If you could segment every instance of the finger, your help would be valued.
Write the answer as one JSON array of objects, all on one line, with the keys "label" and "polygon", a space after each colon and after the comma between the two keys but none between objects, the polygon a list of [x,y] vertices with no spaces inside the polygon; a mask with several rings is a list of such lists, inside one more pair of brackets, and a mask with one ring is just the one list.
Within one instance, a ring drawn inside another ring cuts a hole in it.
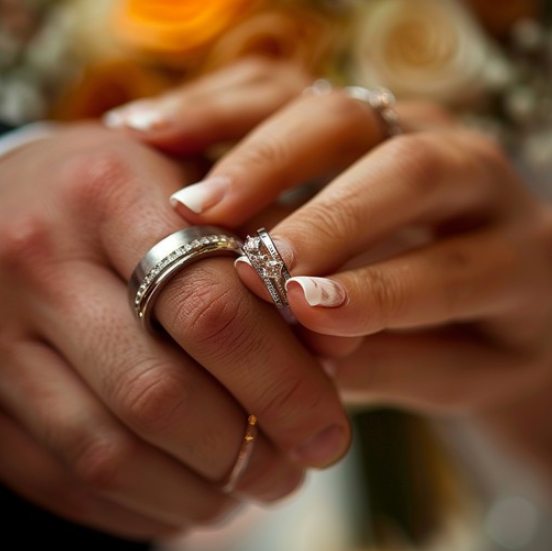
[{"label": "finger", "polygon": [[272,203],[285,191],[290,190],[301,184],[327,177],[329,173],[339,170],[348,165],[382,140],[384,136],[381,121],[376,113],[364,103],[348,97],[343,91],[335,91],[323,96],[305,95],[292,102],[260,125],[228,153],[213,169],[204,181],[185,187],[172,196],[173,206],[190,222],[215,223],[235,227],[241,224],[260,210]]},{"label": "finger", "polygon": [[[292,329],[299,339],[314,355],[319,357],[319,361],[323,367],[327,364],[327,360],[332,357],[337,356],[337,357],[348,354],[358,346],[362,340],[361,338],[345,338],[319,334],[311,331],[296,323],[291,324]],[[271,226],[276,224],[300,205],[287,201],[285,205],[273,205],[247,221],[246,225],[242,228],[241,233],[245,235],[253,235],[256,229],[265,225]],[[243,277],[253,276],[253,286],[257,281],[257,275],[247,271]],[[240,273],[240,266],[241,262],[235,262],[235,269]],[[296,200],[303,202],[300,197]],[[247,257],[241,257],[240,261]]]},{"label": "finger", "polygon": [[[55,292],[55,311],[49,309],[41,325],[41,330],[78,368],[84,379],[130,429],[157,449],[161,449],[216,485],[223,482],[236,460],[244,434],[247,412],[197,364],[171,343],[150,338],[142,333],[139,325],[131,322],[124,287],[111,273],[91,266],[86,272],[89,281],[94,281],[96,285],[77,285],[86,278],[76,271],[72,277],[65,275],[65,283],[69,289],[78,289],[79,300],[75,300],[74,293]],[[240,492],[259,499],[274,500],[290,493],[302,480],[302,471],[285,459],[261,433],[256,439],[253,458],[239,487]]]},{"label": "finger", "polygon": [[328,358],[346,356],[355,350],[362,342],[362,337],[355,338],[353,337],[342,337],[329,334],[323,334],[310,330],[305,326],[297,325],[294,329],[301,341],[316,355],[323,359]]},{"label": "finger", "polygon": [[[263,432],[286,454],[300,456],[303,465],[322,466],[333,462],[347,451],[350,440],[349,421],[333,385],[320,370],[316,361],[298,342],[290,330],[273,310],[253,299],[235,275],[231,260],[222,258],[201,260],[183,271],[164,288],[156,304],[155,313],[167,332],[206,369],[236,397],[246,412],[256,414]],[[64,212],[71,212],[76,235],[91,235],[86,252],[87,258],[109,264],[126,283],[141,258],[153,245],[182,227],[182,220],[170,207],[166,198],[178,187],[181,176],[166,158],[143,146],[124,140],[110,132],[98,130],[93,136],[103,147],[75,155],[63,172],[61,185]],[[37,223],[27,233],[26,240],[43,246],[27,246],[20,260],[43,284],[47,283],[50,268],[57,263],[53,254],[57,245]],[[329,437],[321,443],[314,437],[322,433]],[[67,149],[59,148],[60,159],[66,159]],[[127,323],[135,323],[129,307]],[[20,238],[16,235],[14,248],[20,249]],[[307,451],[303,448],[309,440],[313,446]],[[50,289],[55,297],[55,284]]]},{"label": "finger", "polygon": [[310,80],[300,67],[292,64],[254,57],[245,59],[229,68],[209,74],[159,97],[139,101],[110,112],[104,118],[106,124],[113,128],[124,127],[133,130],[139,139],[154,146],[173,153],[190,154],[204,151],[208,146],[241,138],[263,120],[300,93]]},{"label": "finger", "polygon": [[520,300],[520,295],[526,292],[523,282],[526,274],[516,246],[510,236],[501,230],[492,230],[449,238],[380,263],[332,275],[328,278],[299,277],[290,279],[287,283],[289,303],[298,321],[314,331],[330,335],[351,336],[367,335],[387,328],[404,328],[475,319],[511,310]]},{"label": "finger", "polygon": [[[226,284],[235,274],[231,264],[221,259],[217,264],[204,262],[192,271],[187,271],[170,285],[158,302],[159,319],[167,328],[176,322],[171,311],[183,295],[190,297],[195,289],[197,300],[188,300],[185,309],[178,309],[177,327],[187,327],[187,331],[176,330],[172,335],[198,362],[211,367],[211,371],[224,386],[229,389],[247,411],[257,412],[261,428],[289,457],[301,464],[320,467],[329,465],[341,457],[348,447],[349,433],[348,421],[340,418],[341,404],[334,402],[334,387],[320,369],[318,362],[297,340],[291,330],[272,307],[259,301],[239,284],[228,293]],[[209,295],[197,295],[198,287],[210,281]],[[204,327],[197,326],[196,319],[203,319]],[[218,346],[206,347],[206,342],[216,342]],[[229,358],[230,349],[234,358]]]},{"label": "finger", "polygon": [[[339,271],[356,257],[377,248],[399,232],[412,229],[421,245],[433,239],[436,232],[451,231],[453,223],[459,228],[469,229],[497,220],[508,213],[514,203],[518,206],[529,205],[527,198],[517,189],[513,175],[495,146],[484,139],[471,133],[448,134],[443,132],[396,137],[368,155],[333,181],[312,200],[273,228],[271,233],[292,275],[323,275]],[[250,269],[247,281],[243,278],[246,266],[239,275],[251,290],[266,298],[266,292],[258,277],[253,279]]]},{"label": "finger", "polygon": [[538,355],[528,356],[526,352],[508,347],[495,346],[483,336],[479,336],[458,326],[444,330],[429,330],[425,332],[384,332],[367,337],[362,346],[352,355],[335,361],[335,379],[345,400],[351,404],[391,405],[431,413],[461,413],[492,408],[530,392],[549,379],[549,359]]},{"label": "finger", "polygon": [[[185,525],[188,521],[201,522],[219,517],[232,506],[232,500],[220,494],[213,486],[180,465],[171,457],[137,439],[108,413],[59,355],[43,344],[36,342],[21,342],[11,350],[8,364],[2,367],[10,379],[2,378],[0,392],[7,411],[15,418],[72,473],[73,477],[94,492],[138,514],[170,526]],[[30,402],[33,408],[21,406]]]},{"label": "finger", "polygon": [[7,485],[20,495],[31,502],[67,520],[95,529],[133,539],[149,539],[169,536],[177,531],[182,534],[182,525],[174,526],[161,523],[149,517],[138,514],[107,499],[93,493],[69,472],[43,447],[36,442],[7,416],[0,412],[0,439],[5,450],[10,452],[0,454],[0,476]]}]

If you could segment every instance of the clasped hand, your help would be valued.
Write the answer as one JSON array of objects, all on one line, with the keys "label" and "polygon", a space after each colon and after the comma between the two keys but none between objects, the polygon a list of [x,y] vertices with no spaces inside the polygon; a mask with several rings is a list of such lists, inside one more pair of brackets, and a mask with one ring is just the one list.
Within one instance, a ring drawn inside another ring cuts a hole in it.
[{"label": "clasped hand", "polygon": [[[240,282],[229,258],[204,259],[180,274],[164,290],[156,305],[155,315],[164,328],[165,337],[149,335],[138,325],[128,304],[126,285],[134,266],[153,244],[187,224],[170,208],[169,196],[189,180],[187,168],[131,138],[93,124],[74,124],[47,139],[19,148],[0,160],[0,415],[0,480],[30,500],[62,516],[108,532],[135,538],[152,538],[218,520],[245,498],[270,502],[290,493],[301,483],[306,467],[327,467],[346,452],[350,438],[349,422],[334,386],[322,370],[316,357],[302,344],[272,307],[257,300]],[[237,459],[249,412],[258,416],[260,429],[249,465],[234,494],[223,493],[220,486]]]}]

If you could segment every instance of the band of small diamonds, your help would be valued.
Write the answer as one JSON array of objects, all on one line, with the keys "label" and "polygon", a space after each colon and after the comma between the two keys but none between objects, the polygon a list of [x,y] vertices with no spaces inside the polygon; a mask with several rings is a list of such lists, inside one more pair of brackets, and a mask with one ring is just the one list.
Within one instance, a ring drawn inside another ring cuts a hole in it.
[{"label": "band of small diamonds", "polygon": [[243,245],[243,251],[262,280],[272,299],[278,308],[282,308],[288,305],[285,283],[291,276],[278,250],[274,244],[269,234],[265,228],[260,228],[257,232],[257,237],[248,236]]},{"label": "band of small diamonds", "polygon": [[133,310],[136,316],[145,327],[151,330],[151,312],[153,308],[154,300],[164,286],[174,275],[194,262],[200,259],[212,256],[240,256],[242,243],[238,237],[218,227],[206,226],[195,226],[174,233],[161,241],[150,250],[139,263],[133,274],[129,283],[129,299]]}]

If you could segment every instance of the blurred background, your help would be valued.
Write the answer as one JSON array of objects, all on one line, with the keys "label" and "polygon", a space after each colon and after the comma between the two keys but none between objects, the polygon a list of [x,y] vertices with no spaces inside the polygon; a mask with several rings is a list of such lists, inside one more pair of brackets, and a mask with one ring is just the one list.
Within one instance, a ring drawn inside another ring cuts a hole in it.
[{"label": "blurred background", "polygon": [[[466,122],[495,136],[506,146],[535,192],[551,200],[552,138],[552,51],[551,2],[533,0],[240,0],[155,2],[151,0],[0,0],[0,119],[16,126],[42,120],[68,121],[101,117],[107,110],[127,102],[157,94],[250,54],[292,59],[317,76],[323,76],[338,84],[381,85],[391,88],[398,98],[438,99]],[[355,437],[354,447],[345,459],[327,471],[311,474],[302,490],[281,504],[268,508],[251,506],[219,528],[198,533],[190,539],[167,542],[162,551],[545,551],[552,548],[551,497],[531,466],[507,452],[467,416],[435,420],[409,411],[351,406]],[[208,17],[193,16],[208,7]]]}]

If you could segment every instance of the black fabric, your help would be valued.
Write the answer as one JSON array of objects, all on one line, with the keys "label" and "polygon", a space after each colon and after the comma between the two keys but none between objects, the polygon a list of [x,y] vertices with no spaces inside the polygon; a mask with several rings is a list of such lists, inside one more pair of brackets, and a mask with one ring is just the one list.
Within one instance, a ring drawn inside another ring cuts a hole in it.
[{"label": "black fabric", "polygon": [[64,520],[26,501],[4,486],[0,484],[0,509],[2,517],[0,524],[2,542],[0,548],[4,551],[52,549],[59,551],[149,551],[153,549],[153,545],[145,542],[128,541],[87,528]]},{"label": "black fabric", "polygon": [[5,123],[4,124],[1,120],[0,122],[0,135],[1,135],[14,129],[14,127]]}]

